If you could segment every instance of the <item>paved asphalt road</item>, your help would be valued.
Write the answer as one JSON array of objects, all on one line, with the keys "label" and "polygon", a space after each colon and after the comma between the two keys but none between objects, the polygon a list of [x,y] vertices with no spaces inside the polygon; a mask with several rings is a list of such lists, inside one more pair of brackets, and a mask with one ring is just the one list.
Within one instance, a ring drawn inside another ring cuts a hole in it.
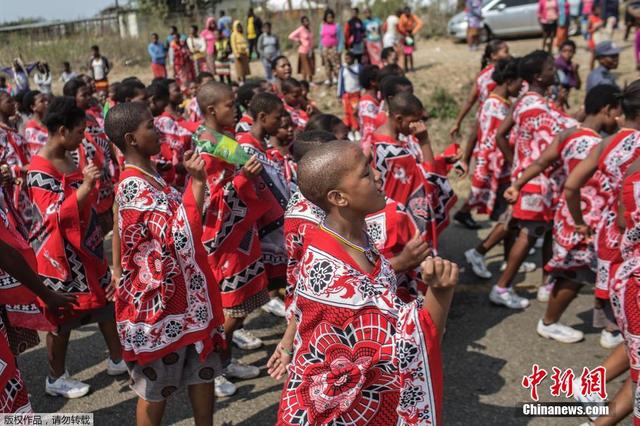
[{"label": "paved asphalt road", "polygon": [[[549,370],[554,366],[581,371],[584,366],[594,367],[608,354],[598,343],[599,334],[589,324],[592,299],[590,290],[585,289],[570,307],[565,322],[586,332],[586,340],[572,346],[541,339],[535,332],[535,325],[545,307],[534,300],[526,312],[515,312],[489,305],[487,297],[491,282],[481,282],[465,270],[455,297],[443,346],[445,389],[444,407],[445,425],[580,425],[584,419],[524,418],[516,414],[516,404],[528,401],[528,394],[520,385],[522,376],[529,373],[534,362]],[[20,361],[35,410],[39,412],[94,412],[97,425],[134,425],[136,400],[134,393],[128,389],[126,378],[112,378],[105,374],[107,351],[97,327],[91,324],[73,333],[67,363],[69,370],[74,377],[88,382],[93,390],[87,397],[70,401],[46,396],[43,390],[46,371],[46,349],[41,345],[22,355]],[[234,397],[217,400],[215,424],[220,425],[230,421],[233,425],[273,425],[276,419],[281,383],[273,380],[263,372],[259,379],[237,382],[239,390]],[[284,321],[261,312],[251,316],[246,325],[265,341],[266,347],[252,352],[237,351],[236,355],[244,361],[263,368],[284,329]],[[479,234],[463,230],[458,225],[452,225],[443,237],[442,250],[445,256],[463,264],[463,251],[477,244],[479,238],[488,232],[486,224]],[[190,425],[190,410],[186,392],[180,391],[169,401],[164,424]],[[540,269],[517,279],[519,290],[535,300],[535,288],[541,280]],[[489,253],[490,269],[497,275],[502,249]],[[622,382],[620,378],[610,384],[609,393],[616,391]],[[541,387],[542,401],[551,400],[546,389]]]}]

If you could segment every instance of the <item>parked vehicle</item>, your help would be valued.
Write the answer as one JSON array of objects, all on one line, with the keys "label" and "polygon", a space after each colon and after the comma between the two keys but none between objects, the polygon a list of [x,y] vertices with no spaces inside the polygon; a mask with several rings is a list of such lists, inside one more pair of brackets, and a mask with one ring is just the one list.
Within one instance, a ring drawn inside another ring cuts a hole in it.
[{"label": "parked vehicle", "polygon": [[[543,33],[537,17],[538,7],[538,0],[485,0],[482,6],[484,22],[483,40],[493,37],[508,38],[524,36],[534,36]],[[458,40],[465,40],[467,31],[467,19],[464,12],[460,12],[451,18],[448,24],[448,34]],[[571,21],[569,35],[576,35],[579,30],[579,19],[580,0],[570,0]]]}]

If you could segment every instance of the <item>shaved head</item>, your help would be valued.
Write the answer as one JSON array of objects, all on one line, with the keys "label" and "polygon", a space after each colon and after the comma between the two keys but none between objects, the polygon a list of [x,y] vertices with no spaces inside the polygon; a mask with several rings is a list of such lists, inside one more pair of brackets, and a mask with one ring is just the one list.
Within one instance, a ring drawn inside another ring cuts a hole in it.
[{"label": "shaved head", "polygon": [[389,110],[390,114],[400,114],[404,116],[421,116],[424,112],[424,107],[421,101],[416,96],[411,93],[405,92],[400,92],[389,100]]},{"label": "shaved head", "polygon": [[355,161],[358,155],[363,155],[361,149],[358,144],[352,142],[335,140],[318,146],[306,154],[299,163],[298,174],[298,182],[300,190],[307,199],[321,208],[327,213],[329,209],[329,204],[327,200],[327,194],[338,187],[345,175],[354,170]]},{"label": "shaved head", "polygon": [[197,93],[197,102],[200,109],[203,114],[206,114],[207,107],[214,105],[223,100],[229,97],[233,97],[233,93],[231,87],[223,83],[213,81],[205,84],[200,87]]}]

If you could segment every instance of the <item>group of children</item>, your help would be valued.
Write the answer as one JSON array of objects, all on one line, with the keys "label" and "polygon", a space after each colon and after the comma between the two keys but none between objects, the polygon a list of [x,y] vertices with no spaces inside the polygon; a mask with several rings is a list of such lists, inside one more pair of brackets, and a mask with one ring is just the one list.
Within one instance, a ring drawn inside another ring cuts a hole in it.
[{"label": "group of children", "polygon": [[[72,330],[89,323],[98,323],[108,348],[107,374],[130,374],[130,385],[138,397],[137,424],[160,424],[168,396],[186,384],[196,425],[212,424],[214,396],[231,396],[237,389],[230,380],[258,377],[260,368],[242,363],[232,356],[232,344],[246,351],[260,347],[263,341],[244,328],[244,319],[258,308],[287,319],[288,328],[267,366],[274,378],[290,372],[282,397],[280,421],[287,424],[314,423],[335,420],[359,425],[401,419],[408,424],[441,423],[442,373],[439,346],[458,273],[458,266],[437,256],[437,242],[455,198],[445,175],[458,157],[456,150],[436,156],[431,148],[422,104],[397,65],[364,67],[356,78],[365,90],[353,108],[353,123],[321,112],[307,96],[308,85],[291,78],[291,65],[284,55],[273,59],[274,82],[250,81],[237,88],[218,81],[209,73],[199,74],[188,101],[176,81],[158,77],[147,86],[134,76],[112,84],[104,106],[97,101],[90,78],[81,75],[66,82],[60,98],[29,90],[21,99],[29,117],[17,113],[15,98],[0,92],[1,197],[0,206],[3,253],[0,257],[3,329],[25,332],[0,334],[2,361],[11,367],[2,371],[3,412],[28,412],[31,408],[15,357],[38,342],[36,331],[47,331],[48,372],[44,384],[47,394],[69,398],[83,397],[91,387],[71,377],[64,359]],[[102,248],[109,234],[113,244],[111,268]],[[363,143],[347,141],[356,129],[363,132]]]},{"label": "group of children", "polygon": [[[565,343],[580,342],[584,337],[584,332],[560,323],[562,316],[585,283],[594,286],[593,327],[602,328],[600,344],[614,351],[602,364],[610,380],[630,369],[631,374],[625,385],[609,402],[612,415],[605,418],[592,417],[586,424],[616,424],[633,410],[636,424],[640,424],[637,378],[638,328],[635,322],[638,317],[635,275],[637,271],[637,192],[639,175],[636,167],[640,162],[637,123],[640,112],[640,80],[634,81],[623,90],[603,79],[588,89],[582,108],[572,117],[565,112],[565,105],[554,96],[560,70],[550,53],[538,50],[520,58],[511,57],[506,42],[495,40],[487,44],[482,70],[478,75],[468,100],[450,134],[457,137],[463,119],[474,103],[478,102],[478,112],[462,159],[463,171],[472,161],[476,164],[471,179],[471,196],[454,218],[466,227],[474,230],[479,227],[470,214],[473,209],[496,222],[488,236],[476,247],[465,252],[465,257],[475,275],[484,279],[492,278],[483,255],[502,241],[505,253],[500,276],[489,294],[490,302],[513,309],[525,309],[531,302],[513,291],[513,281],[517,273],[531,271],[536,265],[525,262],[526,257],[537,249],[542,252],[543,280],[537,292],[537,300],[548,305],[535,330],[540,336]],[[574,395],[580,402],[605,403],[600,397],[578,393]]]},{"label": "group of children", "polygon": [[[9,367],[0,376],[5,391],[5,411],[28,411],[30,407],[14,356],[34,343],[33,330],[46,331],[49,366],[45,392],[69,398],[87,395],[90,385],[71,379],[64,362],[71,330],[97,321],[109,351],[107,374],[128,374],[138,398],[137,424],[160,424],[168,396],[187,384],[196,425],[212,424],[214,396],[231,396],[237,389],[230,380],[258,377],[260,369],[233,358],[231,344],[248,351],[262,346],[262,341],[243,326],[246,317],[258,308],[287,319],[287,329],[266,366],[275,379],[287,374],[278,415],[278,424],[437,424],[442,422],[442,369],[440,343],[458,275],[458,265],[438,257],[440,235],[449,223],[449,213],[457,199],[446,176],[452,169],[463,175],[474,161],[471,196],[454,218],[474,229],[473,209],[497,222],[487,238],[464,254],[476,276],[492,278],[483,255],[502,242],[506,253],[501,275],[488,298],[511,309],[525,309],[531,302],[512,290],[516,273],[536,267],[524,261],[539,240],[545,269],[537,300],[549,303],[536,328],[541,336],[570,344],[583,339],[583,333],[559,322],[583,284],[595,284],[594,324],[603,328],[601,343],[615,350],[602,366],[625,364],[632,369],[629,381],[612,402],[614,418],[623,418],[633,406],[632,382],[637,383],[638,314],[635,299],[639,151],[640,79],[623,90],[602,83],[589,91],[578,116],[569,116],[554,94],[557,70],[554,58],[542,50],[514,59],[504,41],[491,41],[470,97],[451,134],[458,134],[464,117],[478,101],[478,113],[466,148],[452,144],[442,152],[433,152],[424,107],[398,64],[359,66],[343,77],[345,119],[319,111],[303,82],[291,78],[291,65],[284,55],[273,59],[274,82],[255,80],[236,88],[201,72],[186,101],[176,81],[158,77],[147,86],[134,76],[112,85],[104,107],[96,101],[90,79],[80,76],[64,84],[63,97],[50,98],[36,91],[23,95],[23,107],[31,112],[28,123],[18,124],[14,97],[0,92],[0,231],[2,238],[0,301],[3,294],[2,329],[21,328],[24,342],[6,340],[17,333],[0,334],[0,357]],[[104,238],[113,233],[112,269],[103,253]]]}]

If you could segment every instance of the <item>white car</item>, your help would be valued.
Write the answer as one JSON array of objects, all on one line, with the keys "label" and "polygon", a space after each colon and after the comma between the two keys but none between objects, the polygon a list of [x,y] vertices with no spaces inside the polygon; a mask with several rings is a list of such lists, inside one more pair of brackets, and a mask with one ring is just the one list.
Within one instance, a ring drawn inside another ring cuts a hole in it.
[{"label": "white car", "polygon": [[[533,36],[541,34],[542,30],[538,18],[538,0],[485,0],[482,7],[484,30],[482,35],[484,39],[493,37],[506,38],[522,36]],[[458,40],[465,40],[467,31],[467,20],[465,12],[460,12],[451,18],[448,24],[448,34]],[[578,32],[579,26],[577,19],[579,15],[580,0],[570,0],[570,7],[571,21],[569,34],[573,35]]]}]

